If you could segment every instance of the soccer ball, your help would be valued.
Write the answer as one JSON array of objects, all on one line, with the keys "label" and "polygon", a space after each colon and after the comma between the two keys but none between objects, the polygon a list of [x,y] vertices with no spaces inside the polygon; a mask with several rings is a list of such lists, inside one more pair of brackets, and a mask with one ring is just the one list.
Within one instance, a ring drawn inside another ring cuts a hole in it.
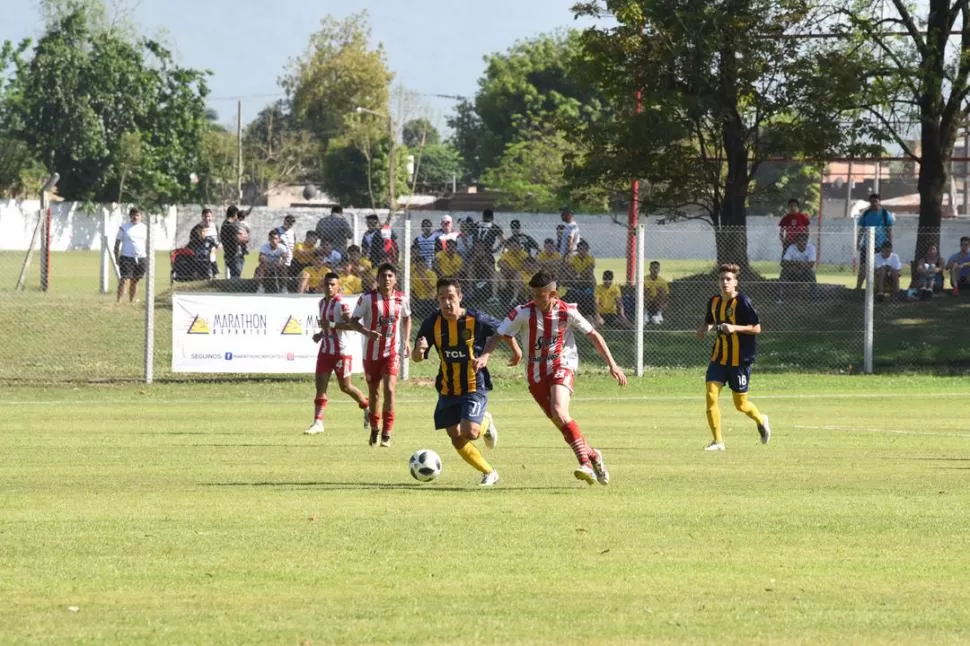
[{"label": "soccer ball", "polygon": [[441,471],[441,459],[435,451],[428,449],[420,449],[411,456],[409,462],[409,467],[412,477],[421,482],[430,482],[439,476]]}]

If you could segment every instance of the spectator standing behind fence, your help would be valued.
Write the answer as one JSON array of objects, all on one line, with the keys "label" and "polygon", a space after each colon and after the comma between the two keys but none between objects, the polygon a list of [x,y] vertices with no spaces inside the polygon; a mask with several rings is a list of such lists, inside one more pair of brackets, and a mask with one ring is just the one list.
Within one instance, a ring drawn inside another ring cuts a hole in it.
[{"label": "spectator standing behind fence", "polygon": [[306,231],[305,236],[305,240],[296,244],[293,250],[293,258],[290,267],[290,276],[299,276],[303,270],[313,264],[319,238],[316,231],[311,229]]},{"label": "spectator standing behind fence", "polygon": [[453,217],[447,214],[442,216],[440,223],[440,228],[436,231],[437,235],[436,242],[436,249],[438,252],[445,250],[447,240],[457,240],[460,233],[454,229]]},{"label": "spectator standing behind fence", "polygon": [[341,206],[332,207],[330,215],[321,218],[317,223],[315,229],[317,235],[319,240],[329,239],[334,248],[342,254],[347,250],[348,242],[353,236],[353,232],[347,220],[343,214],[343,210]]},{"label": "spectator standing behind fence", "polygon": [[652,261],[648,268],[648,274],[644,277],[645,303],[646,316],[648,321],[658,325],[664,323],[663,314],[669,305],[670,289],[668,281],[660,276],[661,265],[659,261]]},{"label": "spectator standing behind fence", "polygon": [[611,328],[626,328],[631,327],[623,309],[621,290],[613,281],[615,276],[611,270],[605,270],[602,276],[602,283],[596,286],[594,293],[595,311],[595,322],[597,327],[607,326]]},{"label": "spectator standing behind fence", "polygon": [[543,249],[537,254],[535,259],[539,266],[539,270],[556,275],[561,275],[562,258],[558,251],[555,239],[550,238],[546,238],[543,245]]},{"label": "spectator standing behind fence", "polygon": [[585,240],[580,240],[576,248],[576,252],[569,256],[565,264],[565,272],[568,277],[569,293],[576,301],[582,312],[588,315],[592,315],[595,309],[594,300],[594,291],[596,286],[595,271],[595,259],[589,252],[589,243]]},{"label": "spectator standing behind fence", "polygon": [[516,302],[525,295],[525,286],[531,276],[523,280],[523,272],[525,268],[525,261],[529,256],[522,248],[517,238],[513,237],[506,244],[506,249],[500,257],[497,263],[501,280],[499,288],[499,297],[502,305],[507,306]]},{"label": "spectator standing behind fence", "polygon": [[477,237],[480,242],[493,256],[503,248],[505,239],[503,230],[498,224],[494,222],[494,213],[492,209],[484,209],[482,216],[482,221],[477,227]]},{"label": "spectator standing behind fence", "polygon": [[280,235],[280,243],[285,249],[285,258],[284,263],[288,272],[292,263],[293,255],[295,248],[295,232],[294,228],[296,220],[295,216],[287,214],[284,218],[283,224],[274,230]]},{"label": "spectator standing behind fence", "polygon": [[958,296],[960,288],[965,289],[970,288],[970,237],[965,236],[960,238],[960,250],[949,258],[946,264],[946,269],[950,276],[953,296]]},{"label": "spectator standing behind fence", "polygon": [[812,285],[812,299],[816,297],[816,270],[817,254],[816,249],[808,240],[808,232],[796,236],[793,243],[787,248],[782,257],[778,297],[779,303],[784,297],[785,288],[787,283],[804,283]]},{"label": "spectator standing behind fence", "polygon": [[275,229],[268,233],[268,242],[260,246],[258,265],[254,273],[254,277],[257,282],[257,294],[265,293],[265,280],[269,278],[273,279],[275,291],[286,293],[287,289],[286,285],[287,271],[286,261],[289,254],[287,250],[281,242],[279,231]]},{"label": "spectator standing behind fence", "polygon": [[129,298],[129,302],[134,303],[137,290],[137,284],[145,274],[147,259],[147,240],[148,232],[147,227],[142,221],[143,215],[138,208],[132,207],[129,212],[129,222],[122,224],[117,234],[114,249],[114,255],[118,264],[120,277],[117,293],[117,303],[121,303],[127,291]]},{"label": "spectator standing behind fence", "polygon": [[431,219],[423,219],[421,223],[421,232],[413,241],[412,249],[416,250],[419,257],[425,264],[429,268],[433,265],[436,248],[437,239],[441,235],[440,231],[432,229],[433,225]]},{"label": "spectator standing behind fence", "polygon": [[472,253],[477,241],[477,226],[472,218],[470,217],[460,221],[459,234],[456,240],[457,244],[456,250],[462,257],[466,265],[470,264]]},{"label": "spectator standing behind fence", "polygon": [[559,249],[560,254],[564,258],[576,252],[580,241],[580,233],[578,224],[575,221],[575,216],[568,207],[561,208],[561,217],[564,226],[562,236],[560,240]]},{"label": "spectator standing behind fence", "polygon": [[880,247],[874,263],[877,299],[883,301],[890,297],[898,294],[899,288],[900,275],[902,268],[902,263],[898,255],[892,251],[892,243],[887,241]]},{"label": "spectator standing behind fence", "polygon": [[893,243],[893,226],[895,222],[894,216],[887,210],[881,206],[879,195],[874,193],[869,196],[869,206],[860,216],[858,220],[859,236],[858,235],[859,267],[856,289],[861,289],[866,277],[866,270],[867,228],[875,228],[875,250],[880,250],[886,242]]},{"label": "spectator standing behind fence", "polygon": [[440,278],[445,278],[453,280],[460,280],[463,276],[464,263],[462,258],[457,252],[457,242],[453,239],[449,239],[445,241],[445,249],[436,253],[435,263],[433,268]]},{"label": "spectator standing behind fence", "polygon": [[392,213],[390,213],[382,226],[377,214],[371,214],[366,217],[367,230],[363,235],[360,247],[363,254],[376,267],[385,262],[395,264],[398,259],[398,249],[395,235],[391,228]]},{"label": "spectator standing behind fence", "polygon": [[918,291],[918,297],[922,300],[932,298],[934,292],[943,292],[943,283],[944,264],[936,245],[930,245],[922,258],[918,259],[914,265],[914,286]]},{"label": "spectator standing behind fence", "polygon": [[412,246],[411,265],[411,304],[413,314],[418,317],[426,317],[435,311],[437,304],[437,293],[436,289],[437,275],[424,261],[417,244]]},{"label": "spectator standing behind fence", "polygon": [[311,264],[303,269],[299,275],[297,293],[323,293],[322,287],[325,276],[333,271],[327,263],[326,254],[323,249],[318,248],[314,251]]},{"label": "spectator standing behind fence", "polygon": [[535,252],[539,252],[540,249],[538,244],[535,239],[528,235],[521,232],[521,224],[519,220],[512,220],[510,223],[510,232],[509,240],[513,239],[517,239],[522,248],[527,254],[531,255]]},{"label": "spectator standing behind fence", "polygon": [[799,202],[795,198],[788,201],[786,214],[779,220],[779,236],[782,246],[782,257],[791,245],[792,246],[800,235],[809,236],[810,219],[808,215],[800,210]]},{"label": "spectator standing behind fence", "polygon": [[245,243],[249,242],[248,228],[244,229],[239,222],[239,211],[237,207],[231,205],[226,212],[226,218],[220,230],[220,239],[222,246],[227,279],[236,279],[241,278],[244,264],[244,255]]}]

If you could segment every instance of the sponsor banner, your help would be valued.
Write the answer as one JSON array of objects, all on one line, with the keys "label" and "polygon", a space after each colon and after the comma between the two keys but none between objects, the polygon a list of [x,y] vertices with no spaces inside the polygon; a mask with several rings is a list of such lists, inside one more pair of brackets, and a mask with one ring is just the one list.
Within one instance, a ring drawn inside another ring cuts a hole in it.
[{"label": "sponsor banner", "polygon": [[[311,338],[319,329],[318,320],[320,295],[242,295],[203,293],[195,294],[175,293],[173,298],[172,353],[172,371],[200,373],[314,373],[319,346]],[[362,372],[362,336],[350,332],[354,373]],[[343,295],[352,310],[359,295]]]}]

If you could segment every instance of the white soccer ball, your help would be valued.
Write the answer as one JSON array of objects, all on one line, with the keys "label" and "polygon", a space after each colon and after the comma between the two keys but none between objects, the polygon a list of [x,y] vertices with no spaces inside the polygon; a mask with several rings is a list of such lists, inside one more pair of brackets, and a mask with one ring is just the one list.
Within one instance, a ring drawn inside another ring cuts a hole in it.
[{"label": "white soccer ball", "polygon": [[428,449],[420,449],[411,456],[409,462],[409,467],[412,477],[421,482],[429,482],[435,479],[440,475],[441,469],[441,460],[439,456],[435,451]]}]

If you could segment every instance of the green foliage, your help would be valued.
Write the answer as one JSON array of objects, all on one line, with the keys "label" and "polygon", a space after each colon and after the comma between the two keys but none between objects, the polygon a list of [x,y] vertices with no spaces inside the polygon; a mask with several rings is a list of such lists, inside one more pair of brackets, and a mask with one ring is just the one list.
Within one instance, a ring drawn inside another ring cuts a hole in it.
[{"label": "green foliage", "polygon": [[315,170],[320,164],[321,145],[308,130],[301,128],[292,112],[284,101],[278,101],[260,111],[255,120],[246,127],[243,134],[244,170],[246,176],[261,193],[275,186],[295,183],[305,179],[316,179]]},{"label": "green foliage", "polygon": [[423,149],[414,149],[410,152],[419,158],[416,176],[416,185],[419,191],[439,192],[450,186],[453,178],[461,178],[463,171],[463,162],[459,152],[452,144],[426,144]]},{"label": "green foliage", "polygon": [[425,118],[419,118],[404,122],[402,129],[402,143],[410,149],[415,149],[420,147],[422,143],[426,146],[432,146],[440,143],[440,135],[436,128]]},{"label": "green foliage", "polygon": [[301,124],[311,130],[317,139],[326,145],[332,139],[348,133],[347,117],[360,107],[384,113],[388,113],[389,87],[394,75],[388,70],[382,44],[369,50],[371,35],[367,12],[363,11],[339,21],[328,15],[322,20],[320,29],[311,36],[310,44],[303,56],[292,61],[281,83],[292,99],[292,111]]},{"label": "green foliage", "polygon": [[154,41],[128,42],[113,31],[93,30],[86,8],[81,7],[53,21],[35,47],[30,62],[19,61],[6,102],[17,124],[16,136],[23,141],[49,172],[60,172],[59,194],[67,200],[111,202],[123,197],[149,208],[190,200],[197,195],[188,178],[198,167],[206,125],[204,100],[208,92],[204,72],[178,67],[169,51]]},{"label": "green foliage", "polygon": [[22,64],[22,56],[29,47],[30,42],[26,40],[16,45],[7,40],[0,47],[0,195],[8,194],[15,197],[19,196],[36,195],[46,178],[45,171],[25,142],[18,138],[19,122],[15,113],[9,107],[14,97],[11,87],[11,82],[18,66]]},{"label": "green foliage", "polygon": [[760,165],[753,177],[749,203],[751,209],[757,214],[779,214],[785,209],[790,199],[797,199],[805,212],[818,213],[821,196],[821,171],[818,165],[796,162],[771,162]]}]

